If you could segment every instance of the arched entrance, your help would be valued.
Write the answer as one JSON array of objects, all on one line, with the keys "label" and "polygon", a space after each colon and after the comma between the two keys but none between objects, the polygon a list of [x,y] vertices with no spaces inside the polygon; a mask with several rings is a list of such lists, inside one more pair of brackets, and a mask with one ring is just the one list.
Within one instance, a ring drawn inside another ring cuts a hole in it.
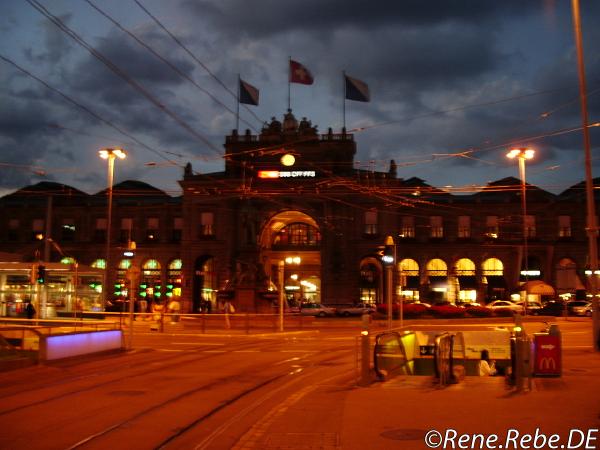
[{"label": "arched entrance", "polygon": [[428,301],[433,304],[449,300],[448,297],[448,271],[447,264],[442,259],[437,258],[429,260],[426,266],[428,285]]},{"label": "arched entrance", "polygon": [[210,312],[216,310],[216,293],[218,289],[214,264],[214,258],[210,256],[201,256],[196,259],[194,266],[194,271],[192,287],[192,312],[196,313],[201,312]]},{"label": "arched entrance", "polygon": [[569,258],[562,258],[555,267],[556,293],[561,297],[568,300],[573,298],[582,297],[585,299],[585,288],[577,272],[576,262]]},{"label": "arched entrance", "polygon": [[380,262],[375,257],[365,257],[360,264],[360,302],[374,305],[383,302],[383,286],[382,267]]},{"label": "arched entrance", "polygon": [[416,260],[407,258],[400,261],[398,265],[398,271],[400,279],[398,284],[399,286],[400,297],[402,301],[420,301],[420,284],[421,286],[419,266]]},{"label": "arched entrance", "polygon": [[[297,306],[302,302],[321,303],[321,236],[320,229],[316,221],[310,216],[302,212],[294,210],[289,210],[274,215],[261,230],[260,239],[260,259],[265,274],[269,280],[267,285],[276,286],[279,290],[283,286],[287,306]],[[265,307],[269,307],[273,303],[273,298],[264,298]]]},{"label": "arched entrance", "polygon": [[504,265],[500,259],[491,257],[483,261],[482,266],[482,270],[483,280],[486,286],[486,303],[495,300],[507,298],[507,284],[504,275]]},{"label": "arched entrance", "polygon": [[462,258],[455,262],[454,270],[456,293],[456,301],[461,304],[477,302],[477,294],[478,284],[476,276],[476,264],[470,259],[466,258]]}]

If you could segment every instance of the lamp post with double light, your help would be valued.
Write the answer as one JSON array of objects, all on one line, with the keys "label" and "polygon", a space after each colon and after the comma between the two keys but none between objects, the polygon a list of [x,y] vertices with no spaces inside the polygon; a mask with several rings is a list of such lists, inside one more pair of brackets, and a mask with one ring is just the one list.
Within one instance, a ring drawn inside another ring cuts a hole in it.
[{"label": "lamp post with double light", "polygon": [[284,331],[284,315],[285,293],[285,265],[294,265],[299,266],[301,262],[301,256],[289,256],[284,258],[284,260],[279,261],[278,269],[279,295],[279,331],[282,332]]},{"label": "lamp post with double light", "polygon": [[126,157],[126,152],[120,148],[104,148],[99,151],[99,155],[102,159],[106,159],[108,163],[108,187],[107,192],[108,196],[107,217],[106,244],[106,249],[105,268],[103,288],[103,309],[108,301],[108,273],[110,266],[110,247],[111,239],[112,217],[113,177],[114,179],[114,163],[116,158],[123,159]]},{"label": "lamp post with double light", "polygon": [[[519,168],[519,173],[521,184],[522,221],[523,242],[524,268],[525,279],[527,280],[529,274],[528,257],[528,239],[527,216],[526,187],[526,160],[529,160],[533,158],[535,154],[535,150],[531,148],[512,148],[506,156],[510,159],[518,158]],[[524,303],[524,311],[527,312],[527,290]]]},{"label": "lamp post with double light", "polygon": [[[385,268],[386,288],[385,290],[387,307],[387,318],[388,330],[391,330],[392,326],[392,302],[393,280],[393,268],[395,261],[395,244],[392,236],[388,235],[386,238],[382,260]],[[400,311],[401,325],[402,327],[402,311]]]},{"label": "lamp post with double light", "polygon": [[590,277],[590,286],[592,301],[592,329],[593,347],[594,351],[600,351],[600,300],[598,296],[598,280],[596,274],[599,268],[598,257],[598,229],[595,204],[594,183],[592,175],[592,165],[591,142],[589,132],[589,119],[587,107],[587,92],[585,72],[583,44],[579,0],[571,0],[573,24],[576,46],[580,104],[585,160],[585,184],[587,217],[588,255],[590,268],[594,275]]}]

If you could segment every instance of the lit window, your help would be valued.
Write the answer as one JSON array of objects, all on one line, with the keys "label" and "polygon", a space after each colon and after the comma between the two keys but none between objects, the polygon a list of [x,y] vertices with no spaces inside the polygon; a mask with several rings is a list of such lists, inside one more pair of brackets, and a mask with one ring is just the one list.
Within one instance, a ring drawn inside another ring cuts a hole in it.
[{"label": "lit window", "polygon": [[458,237],[461,238],[470,238],[471,236],[471,217],[469,216],[459,216],[458,219]]},{"label": "lit window", "polygon": [[120,231],[120,235],[119,238],[120,242],[127,242],[133,240],[132,238],[133,220],[132,218],[122,218],[121,221]]},{"label": "lit window", "polygon": [[441,216],[431,216],[430,219],[430,237],[433,238],[442,238],[444,234],[443,225],[443,221]]},{"label": "lit window", "polygon": [[558,234],[559,237],[571,237],[571,216],[561,215],[558,218],[559,224],[558,222],[559,227]]},{"label": "lit window", "polygon": [[403,238],[415,238],[415,222],[413,216],[403,216],[401,220],[401,224],[400,237]]},{"label": "lit window", "polygon": [[529,238],[535,238],[536,236],[536,223],[535,216],[531,215],[527,215],[526,217],[525,215],[525,228],[526,236]]},{"label": "lit window", "polygon": [[364,230],[365,234],[370,235],[376,235],[378,232],[377,210],[368,210],[370,211],[365,211],[364,216],[364,220],[365,226]]},{"label": "lit window", "polygon": [[499,225],[498,216],[486,216],[486,222],[485,237],[489,239],[497,239],[499,236]]},{"label": "lit window", "polygon": [[214,236],[214,213],[210,212],[201,212],[201,221],[200,236]]}]

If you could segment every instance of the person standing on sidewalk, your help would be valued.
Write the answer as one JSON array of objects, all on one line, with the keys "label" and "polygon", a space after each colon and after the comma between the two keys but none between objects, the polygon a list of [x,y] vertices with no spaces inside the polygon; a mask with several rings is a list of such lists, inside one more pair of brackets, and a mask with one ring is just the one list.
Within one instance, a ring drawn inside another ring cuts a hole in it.
[{"label": "person standing on sidewalk", "polygon": [[495,366],[495,361],[490,361],[489,357],[489,353],[487,349],[481,350],[481,359],[478,364],[478,370],[479,376],[492,376],[498,374]]}]

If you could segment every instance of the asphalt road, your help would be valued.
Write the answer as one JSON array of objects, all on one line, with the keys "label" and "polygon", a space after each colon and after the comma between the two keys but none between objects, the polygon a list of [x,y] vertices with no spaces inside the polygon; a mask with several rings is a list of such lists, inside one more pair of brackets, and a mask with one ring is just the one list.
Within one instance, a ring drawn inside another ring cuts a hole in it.
[{"label": "asphalt road", "polygon": [[[251,436],[261,436],[261,430],[282,417],[283,411],[303,397],[318,398],[318,404],[309,417],[297,417],[308,428],[312,422],[339,428],[342,418],[341,403],[346,391],[354,388],[358,376],[357,325],[342,328],[333,319],[320,322],[318,328],[288,333],[238,334],[165,333],[149,332],[139,326],[134,337],[134,349],[128,352],[0,373],[0,449],[7,449],[189,449],[253,448],[251,443],[242,448],[239,443]],[[590,347],[591,321],[587,318],[560,322],[565,349]],[[530,332],[540,330],[542,323],[526,325]],[[327,395],[314,395],[322,386],[328,386]]]}]

